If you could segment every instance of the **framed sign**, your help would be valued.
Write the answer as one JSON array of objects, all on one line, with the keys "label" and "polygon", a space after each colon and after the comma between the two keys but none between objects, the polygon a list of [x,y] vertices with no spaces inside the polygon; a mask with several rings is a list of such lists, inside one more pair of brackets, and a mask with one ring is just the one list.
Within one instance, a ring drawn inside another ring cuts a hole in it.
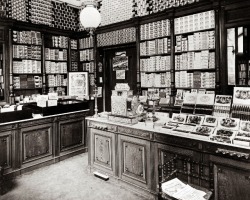
[{"label": "framed sign", "polygon": [[69,72],[68,75],[68,95],[73,96],[84,97],[89,96],[89,87],[88,72]]}]

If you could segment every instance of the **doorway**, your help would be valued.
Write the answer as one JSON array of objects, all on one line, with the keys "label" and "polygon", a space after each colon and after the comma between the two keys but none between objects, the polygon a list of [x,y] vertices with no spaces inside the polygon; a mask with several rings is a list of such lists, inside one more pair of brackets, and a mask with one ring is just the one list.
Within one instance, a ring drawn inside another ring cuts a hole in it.
[{"label": "doorway", "polygon": [[117,83],[128,83],[130,90],[134,90],[134,96],[137,92],[137,68],[136,47],[134,46],[124,46],[126,47],[115,48],[104,50],[104,57],[105,61],[104,70],[104,101],[105,111],[111,111],[111,100],[112,90],[114,90]]}]

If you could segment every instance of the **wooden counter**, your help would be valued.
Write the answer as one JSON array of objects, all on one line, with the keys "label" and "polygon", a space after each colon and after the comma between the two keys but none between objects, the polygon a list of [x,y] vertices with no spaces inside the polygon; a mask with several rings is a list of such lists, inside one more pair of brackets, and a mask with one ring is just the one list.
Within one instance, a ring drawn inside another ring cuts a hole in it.
[{"label": "wooden counter", "polygon": [[4,174],[8,176],[15,176],[42,166],[51,164],[80,153],[87,151],[87,147],[85,129],[85,118],[89,111],[88,109],[79,111],[55,115],[48,116],[36,119],[29,119],[0,124],[0,165],[4,167]]},{"label": "wooden counter", "polygon": [[[91,171],[98,171],[102,173],[107,174],[119,182],[120,184],[145,196],[149,199],[157,199],[158,188],[158,165],[162,164],[170,165],[166,168],[171,172],[176,167],[185,170],[187,167],[192,174],[192,183],[214,191],[214,199],[219,200],[250,200],[250,147],[237,146],[232,144],[221,143],[207,139],[197,138],[192,135],[182,133],[159,127],[154,127],[140,123],[133,125],[124,124],[113,122],[100,118],[87,118],[89,154],[89,164]],[[177,166],[173,166],[170,161],[174,158],[182,158],[177,161]],[[192,163],[187,166],[185,159]]]}]

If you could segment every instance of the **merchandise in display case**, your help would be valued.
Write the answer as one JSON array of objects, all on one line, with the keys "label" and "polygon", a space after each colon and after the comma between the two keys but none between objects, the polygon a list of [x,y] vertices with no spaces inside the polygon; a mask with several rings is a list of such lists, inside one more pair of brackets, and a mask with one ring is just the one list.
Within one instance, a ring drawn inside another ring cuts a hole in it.
[{"label": "merchandise in display case", "polygon": [[13,50],[12,57],[11,81],[13,84],[13,92],[15,96],[25,95],[27,96],[31,96],[35,94],[41,94],[42,92],[42,37],[41,32],[36,31],[12,30],[12,46]]},{"label": "merchandise in display case", "polygon": [[234,144],[242,146],[246,146],[249,147],[250,145],[250,122],[248,121],[242,121],[240,122],[240,126],[239,130],[236,135],[233,141]]},{"label": "merchandise in display case", "polygon": [[141,83],[142,93],[147,93],[150,88],[158,88],[160,92],[163,92],[165,97],[171,94],[170,93],[171,76],[170,69],[171,71],[170,63],[171,47],[170,32],[171,34],[170,27],[170,23],[168,19],[165,19],[157,21],[140,25],[140,77]]},{"label": "merchandise in display case", "polygon": [[[232,100],[232,96],[228,95],[216,95],[214,105],[213,111],[213,115],[217,117],[229,117],[230,113],[231,106]],[[233,115],[232,117],[234,117]]]},{"label": "merchandise in display case", "polygon": [[195,109],[194,113],[197,114],[210,114],[210,116],[213,112],[214,101],[215,95],[214,93],[210,94],[206,94],[198,93],[196,101]]},{"label": "merchandise in display case", "polygon": [[176,18],[174,19],[175,26],[175,67],[175,86],[178,90],[183,88],[191,90],[193,88],[198,89],[202,88],[211,90],[215,90],[215,18],[214,11],[208,11],[200,13]]},{"label": "merchandise in display case", "polygon": [[47,92],[52,93],[56,92],[59,95],[66,95],[67,93],[67,85],[68,79],[67,81],[68,64],[67,60],[68,60],[69,41],[69,37],[63,36],[47,35],[45,43],[45,72],[47,84]]},{"label": "merchandise in display case", "polygon": [[233,102],[231,110],[232,116],[232,117],[239,118],[242,120],[250,120],[250,103],[249,105],[250,99],[250,88],[246,87],[234,87]]},{"label": "merchandise in display case", "polygon": [[233,139],[237,133],[238,129],[239,129],[240,119],[234,118],[230,118],[221,117],[218,121],[218,126],[215,131],[213,135],[211,136],[211,140],[214,140],[219,142],[232,143]]}]

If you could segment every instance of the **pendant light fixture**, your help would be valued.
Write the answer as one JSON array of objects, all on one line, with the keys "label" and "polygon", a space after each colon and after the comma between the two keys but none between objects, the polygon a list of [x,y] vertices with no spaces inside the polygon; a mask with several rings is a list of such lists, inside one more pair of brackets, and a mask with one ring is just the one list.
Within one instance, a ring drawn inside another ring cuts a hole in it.
[{"label": "pendant light fixture", "polygon": [[[91,39],[92,37],[93,45],[94,43],[94,37],[93,37],[95,29],[100,25],[101,21],[101,16],[98,10],[97,9],[97,1],[95,0],[85,0],[82,5],[83,5],[83,8],[80,13],[80,21],[83,26],[85,30],[89,32]],[[96,83],[97,78],[96,75],[96,49],[95,44],[93,49],[94,61],[94,65],[95,75],[94,73],[95,79],[95,87],[94,92],[95,106],[94,111],[95,113],[93,117],[98,117],[98,110],[97,101],[98,89]]]},{"label": "pendant light fixture", "polygon": [[85,0],[82,5],[84,6],[80,13],[80,21],[86,31],[90,31],[89,32],[92,36],[94,31],[100,24],[101,22],[101,16],[98,10],[97,9],[97,1],[95,0]]}]

